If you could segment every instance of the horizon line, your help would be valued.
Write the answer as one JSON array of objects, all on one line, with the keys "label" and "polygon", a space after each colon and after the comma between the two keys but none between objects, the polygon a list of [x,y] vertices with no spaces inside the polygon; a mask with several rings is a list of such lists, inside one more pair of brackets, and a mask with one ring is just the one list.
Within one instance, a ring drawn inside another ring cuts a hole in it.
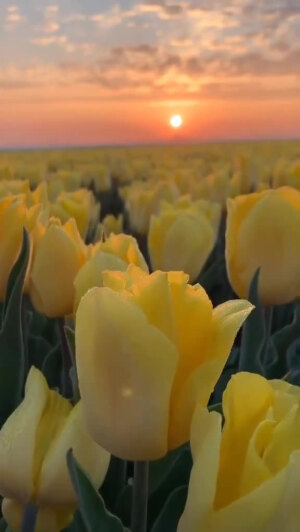
[{"label": "horizon line", "polygon": [[110,149],[131,148],[154,147],[167,146],[171,147],[200,145],[223,144],[255,143],[274,142],[295,142],[300,141],[300,136],[293,136],[289,137],[281,138],[276,137],[244,138],[221,139],[191,140],[193,139],[186,140],[182,139],[178,140],[144,141],[133,143],[128,142],[112,143],[78,144],[63,144],[35,145],[6,146],[0,147],[0,153],[7,152],[36,151],[66,150],[85,149]]}]

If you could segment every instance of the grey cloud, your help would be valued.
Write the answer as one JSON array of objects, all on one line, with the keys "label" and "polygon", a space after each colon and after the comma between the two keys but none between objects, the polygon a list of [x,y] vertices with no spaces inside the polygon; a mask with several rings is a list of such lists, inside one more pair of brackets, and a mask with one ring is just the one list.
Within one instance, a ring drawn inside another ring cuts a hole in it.
[{"label": "grey cloud", "polygon": [[300,74],[300,63],[299,59],[300,55],[300,48],[289,51],[279,59],[273,59],[267,58],[260,54],[255,52],[250,52],[231,59],[229,62],[228,69],[229,73],[237,75],[248,74],[262,75],[266,76],[271,75],[293,75]]}]

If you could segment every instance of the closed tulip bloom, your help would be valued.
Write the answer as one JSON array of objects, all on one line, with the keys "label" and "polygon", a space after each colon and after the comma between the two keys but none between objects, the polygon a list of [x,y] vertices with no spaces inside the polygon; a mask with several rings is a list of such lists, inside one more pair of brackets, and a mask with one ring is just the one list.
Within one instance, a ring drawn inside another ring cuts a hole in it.
[{"label": "closed tulip bloom", "polygon": [[28,180],[11,180],[1,179],[0,182],[0,198],[2,199],[9,196],[15,195],[24,194],[28,193],[29,189],[29,184]]},{"label": "closed tulip bloom", "polygon": [[107,240],[96,245],[96,251],[89,259],[79,271],[74,281],[75,289],[75,309],[77,309],[80,300],[85,293],[91,288],[97,286],[102,286],[103,282],[102,276],[104,271],[108,270],[115,271],[125,271],[129,264],[133,264],[148,272],[148,268],[144,258],[138,246],[136,239],[129,235],[122,234],[116,235],[112,234]]},{"label": "closed tulip bloom", "polygon": [[79,270],[86,261],[87,249],[79,234],[75,221],[71,218],[66,224],[62,225],[59,220],[50,219],[48,226],[41,229],[39,236],[35,244],[30,283],[30,294],[32,302],[37,310],[49,317],[62,317],[72,313],[75,295],[74,280]]},{"label": "closed tulip bloom", "polygon": [[153,269],[166,271],[173,270],[182,270],[188,274],[191,281],[194,281],[198,276],[214,245],[215,239],[214,228],[205,215],[192,209],[183,209],[181,210],[168,208],[162,211],[159,216],[151,216],[150,227],[148,237],[148,248],[151,262]]},{"label": "closed tulip bloom", "polygon": [[81,300],[76,317],[76,357],[80,389],[87,426],[93,438],[113,454],[122,458],[136,460],[152,460],[162,457],[169,449],[173,449],[188,441],[191,419],[197,402],[206,405],[223,368],[238,330],[253,307],[247,301],[237,300],[227,302],[213,309],[211,301],[202,287],[188,285],[188,276],[181,272],[156,272],[150,275],[135,266],[129,266],[127,272],[104,272],[103,277],[104,287],[91,289]]},{"label": "closed tulip bloom", "polygon": [[109,236],[111,233],[118,234],[122,233],[123,227],[123,214],[120,214],[117,218],[113,215],[109,214],[110,215],[106,215],[102,221],[102,226],[106,235]]},{"label": "closed tulip bloom", "polygon": [[175,183],[166,181],[158,181],[157,183],[149,182],[148,183],[144,182],[142,184],[134,184],[128,188],[125,194],[125,198],[126,208],[129,214],[130,224],[131,228],[134,232],[145,236],[148,232],[151,215],[157,213],[163,200],[170,201],[174,201],[178,194],[178,190]]},{"label": "closed tulip bloom", "polygon": [[48,388],[46,380],[40,371],[32,367],[27,379],[24,399],[3,425],[0,434],[0,493],[4,498],[2,504],[2,512],[12,531],[16,532],[20,530],[24,508],[29,502],[38,506],[38,514],[35,532],[59,532],[69,524],[76,506],[76,496],[71,483],[66,463],[66,453],[72,447],[75,456],[87,473],[96,488],[102,484],[109,466],[110,455],[91,439],[84,426],[81,401],[74,408],[69,401]]},{"label": "closed tulip bloom", "polygon": [[[25,196],[14,196],[10,195],[0,201],[0,301],[4,300],[6,292],[8,278],[12,268],[17,259],[22,245],[23,231],[24,226],[30,232],[33,230],[40,210],[39,204],[28,209],[26,205]],[[25,287],[25,292],[28,287],[28,275],[27,275]]]},{"label": "closed tulip bloom", "polygon": [[221,415],[215,412],[211,413],[199,406],[195,412],[191,430],[191,445],[194,463],[191,474],[187,502],[178,527],[178,532],[293,532],[300,530],[300,508],[299,504],[300,482],[300,388],[279,380],[269,381],[258,375],[247,373],[239,373],[231,379],[223,396],[223,406],[225,421],[223,432]]},{"label": "closed tulip bloom", "polygon": [[300,296],[300,191],[287,187],[283,187],[276,190],[270,190],[229,199],[227,205],[228,213],[226,235],[226,260],[228,276],[231,284],[236,293],[241,297],[247,297],[251,280],[256,270],[260,267],[259,288],[259,294],[262,301],[265,305],[281,304],[289,302]]},{"label": "closed tulip bloom", "polygon": [[85,189],[80,189],[73,192],[61,192],[54,203],[50,206],[50,214],[55,217],[59,218],[63,223],[67,222],[70,218],[74,218],[76,222],[80,235],[84,238],[86,237],[90,224],[93,223],[99,219],[100,203],[96,204],[92,192]]}]

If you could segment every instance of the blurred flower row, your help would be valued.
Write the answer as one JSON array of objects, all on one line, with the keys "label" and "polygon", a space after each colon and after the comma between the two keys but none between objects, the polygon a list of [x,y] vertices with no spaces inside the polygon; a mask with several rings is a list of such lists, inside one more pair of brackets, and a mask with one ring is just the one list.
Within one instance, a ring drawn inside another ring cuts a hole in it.
[{"label": "blurred flower row", "polygon": [[[300,370],[299,358],[300,326],[300,167],[295,158],[279,159],[263,150],[257,159],[239,152],[235,161],[217,146],[197,155],[196,147],[180,148],[174,164],[171,148],[163,148],[156,163],[154,152],[145,148],[131,156],[125,149],[111,159],[111,153],[104,150],[95,163],[92,150],[88,151],[91,160],[88,166],[85,155],[57,154],[47,161],[47,173],[40,179],[40,168],[34,178],[24,163],[24,176],[5,165],[0,172],[0,295],[2,310],[0,338],[0,491],[4,527],[8,523],[11,532],[41,532],[115,530],[183,532],[273,531],[296,532],[300,526],[300,515],[297,501],[300,485]],[[135,529],[127,509],[135,501],[132,491],[132,463],[150,462],[149,516],[147,528]],[[91,526],[91,516],[98,516],[98,529]],[[39,154],[36,163],[46,161],[46,154]],[[183,453],[189,457],[182,467]]]}]

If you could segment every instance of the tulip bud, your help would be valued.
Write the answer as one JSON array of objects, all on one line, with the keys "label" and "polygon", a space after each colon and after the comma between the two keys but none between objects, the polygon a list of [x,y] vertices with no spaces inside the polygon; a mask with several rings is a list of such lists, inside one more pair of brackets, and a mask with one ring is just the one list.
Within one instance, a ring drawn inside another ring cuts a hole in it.
[{"label": "tulip bud", "polygon": [[[26,206],[25,196],[10,196],[0,200],[0,301],[4,300],[6,292],[8,278],[11,270],[17,258],[21,248],[23,231],[24,226],[30,234],[35,225],[40,209],[39,204],[28,209]],[[29,265],[27,276],[25,282],[25,292],[28,287],[28,276],[30,267]]]},{"label": "tulip bud", "polygon": [[74,280],[81,266],[85,263],[87,250],[80,236],[74,219],[70,219],[66,224],[61,225],[60,220],[50,219],[48,226],[41,226],[40,234],[35,243],[33,260],[30,283],[30,297],[36,309],[42,313],[49,317],[62,317],[72,313],[75,295]]},{"label": "tulip bud", "polygon": [[153,269],[157,269],[165,271],[172,270],[182,270],[190,275],[190,280],[194,281],[200,272],[213,247],[215,238],[214,231],[212,225],[204,214],[192,208],[186,209],[169,208],[161,211],[160,215],[151,217],[148,239],[148,246],[150,258]]},{"label": "tulip bud", "polygon": [[286,187],[236,197],[227,201],[228,215],[226,233],[226,261],[228,277],[233,288],[239,297],[248,297],[250,283],[256,271],[260,268],[259,285],[259,294],[262,301],[265,305],[277,305],[289,302],[300,296],[300,194],[297,190]]}]

